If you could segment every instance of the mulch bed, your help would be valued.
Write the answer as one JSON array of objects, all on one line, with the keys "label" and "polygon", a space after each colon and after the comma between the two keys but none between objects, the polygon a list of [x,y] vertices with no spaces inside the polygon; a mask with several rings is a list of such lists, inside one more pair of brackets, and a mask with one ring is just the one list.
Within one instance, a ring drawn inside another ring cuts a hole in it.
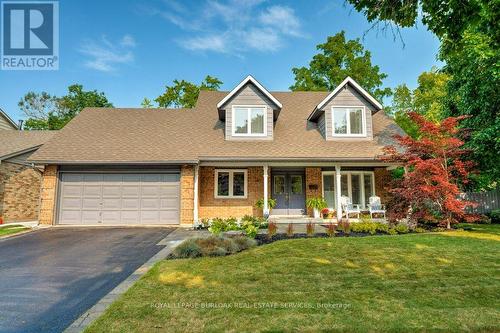
[{"label": "mulch bed", "polygon": [[[258,245],[270,244],[276,241],[292,239],[313,238],[334,238],[329,236],[325,233],[316,233],[313,235],[309,236],[305,233],[296,233],[289,237],[286,233],[278,233],[270,237],[266,234],[260,234],[256,235],[255,239],[258,243]],[[360,233],[352,232],[348,234],[343,233],[342,231],[338,231],[334,237],[358,237],[375,236],[368,233]],[[374,235],[385,235],[381,233],[378,233]]]}]

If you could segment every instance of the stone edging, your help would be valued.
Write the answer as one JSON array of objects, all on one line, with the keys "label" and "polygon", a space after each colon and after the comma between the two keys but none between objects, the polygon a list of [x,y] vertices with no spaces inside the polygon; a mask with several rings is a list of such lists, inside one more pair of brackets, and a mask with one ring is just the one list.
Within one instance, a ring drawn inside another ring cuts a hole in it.
[{"label": "stone edging", "polygon": [[166,258],[178,244],[187,238],[193,236],[193,231],[182,229],[176,229],[159,242],[157,245],[164,245],[166,246],[162,249],[141,266],[122,282],[73,322],[64,332],[67,333],[76,333],[82,332],[95,320],[102,315],[111,304],[123,294],[138,280],[154,266],[159,261]]}]

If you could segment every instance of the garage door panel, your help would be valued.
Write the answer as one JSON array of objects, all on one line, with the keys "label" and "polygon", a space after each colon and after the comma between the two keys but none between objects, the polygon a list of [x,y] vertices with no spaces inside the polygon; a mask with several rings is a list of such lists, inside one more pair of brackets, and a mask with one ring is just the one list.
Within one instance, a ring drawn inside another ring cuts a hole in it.
[{"label": "garage door panel", "polygon": [[84,186],[83,184],[83,193],[84,197],[100,197],[101,195],[101,185],[89,185],[85,184]]},{"label": "garage door panel", "polygon": [[99,225],[108,224],[112,225],[133,224],[179,224],[179,198],[180,194],[179,187],[180,174],[138,174],[116,173],[97,174],[87,173],[61,173],[61,188],[59,202],[59,224],[95,224]]},{"label": "garage door panel", "polygon": [[158,210],[160,207],[160,199],[158,198],[143,198],[141,201],[141,210],[149,210],[153,209],[154,210]]},{"label": "garage door panel", "polygon": [[179,216],[178,211],[174,210],[170,211],[161,211],[160,214],[160,221],[161,223],[172,224],[178,224]]},{"label": "garage door panel", "polygon": [[140,185],[123,185],[122,188],[122,196],[125,197],[139,197],[140,193]]},{"label": "garage door panel", "polygon": [[100,211],[96,210],[92,211],[82,211],[81,218],[81,223],[84,224],[100,224]]},{"label": "garage door panel", "polygon": [[160,194],[160,190],[159,185],[148,185],[144,186],[144,184],[141,188],[141,193],[143,197],[146,196],[158,197]]},{"label": "garage door panel", "polygon": [[140,199],[138,198],[122,198],[122,209],[127,210],[140,210]]},{"label": "garage door panel", "polygon": [[64,197],[68,197],[72,196],[75,197],[80,197],[82,193],[82,186],[80,185],[68,185],[64,187],[64,191],[63,195]]},{"label": "garage door panel", "polygon": [[103,210],[112,209],[120,209],[121,207],[121,198],[117,197],[119,198],[103,198],[102,201],[102,208]]},{"label": "garage door panel", "polygon": [[163,198],[161,199],[160,200],[160,209],[172,209],[177,210],[178,200],[177,198]]},{"label": "garage door panel", "polygon": [[79,210],[64,210],[61,214],[61,219],[67,224],[77,224],[81,223],[81,211]]},{"label": "garage door panel", "polygon": [[82,201],[80,198],[74,198],[70,197],[68,198],[64,198],[62,199],[62,203],[66,209],[73,210],[78,209],[78,211],[81,207]]},{"label": "garage door panel", "polygon": [[102,193],[103,197],[120,197],[121,195],[121,186],[119,185],[103,185],[102,188]]}]

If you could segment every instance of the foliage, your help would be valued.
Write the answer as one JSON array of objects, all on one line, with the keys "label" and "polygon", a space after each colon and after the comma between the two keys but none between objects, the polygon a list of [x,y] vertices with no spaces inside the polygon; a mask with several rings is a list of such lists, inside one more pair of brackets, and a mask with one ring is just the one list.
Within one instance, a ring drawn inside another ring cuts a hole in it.
[{"label": "foliage", "polygon": [[419,233],[424,233],[428,231],[424,228],[420,227],[416,227],[414,230],[414,232]]},{"label": "foliage", "polygon": [[341,220],[338,224],[338,230],[342,231],[344,234],[349,235],[351,231],[351,225],[348,219],[341,219]]},{"label": "foliage", "polygon": [[334,225],[336,224],[329,222],[331,223],[328,223],[326,230],[327,235],[330,237],[334,237],[336,233],[337,225]]},{"label": "foliage", "polygon": [[149,98],[145,97],[141,103],[141,107],[144,108],[152,108],[155,106],[152,103],[152,102]]},{"label": "foliage", "polygon": [[423,72],[418,78],[418,87],[412,91],[404,84],[397,86],[394,91],[392,104],[388,111],[393,114],[396,122],[408,135],[414,138],[418,138],[418,127],[411,119],[408,114],[409,111],[413,111],[423,115],[426,119],[437,122],[443,119],[444,113],[444,106],[446,94],[446,85],[449,80],[449,75],[439,71],[435,66],[428,72]]},{"label": "foliage", "polygon": [[83,109],[86,107],[114,107],[107,99],[104,93],[95,90],[89,91],[84,91],[82,85],[75,84],[68,87],[68,93],[61,97],[53,96],[45,92],[37,93],[33,92],[29,92],[19,101],[18,105],[20,109],[27,118],[24,124],[24,129],[31,130],[57,130],[63,127]]},{"label": "foliage", "polygon": [[348,75],[352,78],[377,99],[381,100],[386,96],[390,96],[391,92],[390,88],[381,88],[383,79],[387,77],[386,73],[381,73],[379,67],[371,64],[371,53],[364,48],[359,39],[351,40],[346,40],[344,30],[335,35],[328,37],[327,42],[316,46],[320,52],[314,56],[307,67],[293,68],[292,71],[295,76],[295,83],[289,88],[293,91],[333,91]]},{"label": "foliage", "polygon": [[306,201],[306,205],[308,208],[321,210],[322,209],[327,207],[327,204],[325,200],[321,197],[315,197],[313,198],[308,198]]},{"label": "foliage", "polygon": [[216,235],[220,234],[222,232],[230,231],[235,230],[239,230],[239,226],[237,224],[237,220],[234,218],[223,219],[221,218],[214,218],[211,223],[210,227],[208,229],[210,232]]},{"label": "foliage", "polygon": [[154,102],[158,103],[158,107],[166,108],[170,107],[181,108],[191,108],[195,106],[198,98],[199,92],[203,90],[216,91],[219,89],[223,82],[214,77],[207,75],[200,85],[195,84],[184,80],[174,80],[171,86],[167,85],[164,93],[156,98]]},{"label": "foliage", "polygon": [[[277,203],[275,199],[273,198],[268,198],[268,205],[269,209],[273,209],[276,205]],[[264,199],[262,198],[258,200],[257,201],[255,205],[258,208],[263,209],[264,207]]]},{"label": "foliage", "polygon": [[222,256],[239,252],[256,246],[256,241],[243,236],[233,237],[225,237],[211,236],[204,238],[191,238],[186,240],[175,248],[171,256],[173,258],[193,258],[205,256]]},{"label": "foliage", "polygon": [[488,215],[490,218],[491,219],[491,223],[500,223],[500,209],[495,209],[497,210],[492,210]]},{"label": "foliage", "polygon": [[405,234],[409,232],[409,227],[407,225],[403,224],[399,224],[394,227],[395,231],[399,234]]},{"label": "foliage", "polygon": [[475,177],[475,186],[479,189],[494,188],[498,184],[500,176],[500,136],[500,119],[499,115],[500,95],[498,91],[500,84],[500,75],[499,71],[500,55],[499,45],[500,37],[500,2],[496,0],[478,0],[468,1],[446,0],[441,1],[427,0],[413,0],[396,2],[385,0],[348,0],[359,11],[363,12],[370,22],[386,21],[386,27],[394,24],[404,27],[417,25],[420,9],[422,13],[422,21],[441,41],[439,57],[445,64],[443,71],[451,77],[447,85],[447,94],[445,112],[447,116],[470,116],[463,121],[461,127],[471,130],[470,137],[465,144],[470,149],[481,173]]},{"label": "foliage", "polygon": [[368,233],[371,235],[373,235],[377,233],[387,233],[389,228],[389,227],[386,223],[376,222],[367,221],[363,222],[364,221],[360,222],[352,223],[350,226],[352,232],[364,233]]},{"label": "foliage", "polygon": [[277,230],[277,224],[274,222],[269,222],[268,225],[268,237],[270,237],[270,238],[276,234]]},{"label": "foliage", "polygon": [[476,217],[466,212],[466,208],[472,206],[471,202],[459,198],[460,188],[467,184],[474,164],[466,159],[468,151],[462,148],[464,143],[458,137],[459,131],[457,127],[458,123],[462,118],[448,118],[439,123],[434,123],[411,111],[410,116],[419,127],[420,137],[416,139],[406,136],[396,136],[397,141],[405,150],[398,150],[393,146],[385,147],[386,156],[382,160],[405,165],[406,172],[403,178],[393,179],[389,192],[393,195],[391,201],[388,205],[388,216],[392,221],[407,218],[411,221],[427,220],[436,221],[450,228],[451,224],[465,220],[473,221]]},{"label": "foliage", "polygon": [[215,218],[210,221],[206,219],[201,221],[203,226],[208,227],[208,229],[212,234],[217,235],[223,232],[232,231],[241,231],[245,233],[248,237],[254,238],[257,234],[259,229],[267,226],[266,220],[264,218],[251,216],[252,215],[245,215],[238,224],[238,219],[233,217],[225,219],[221,218]]},{"label": "foliage", "polygon": [[306,232],[307,236],[309,236],[310,237],[314,235],[315,231],[315,224],[311,222],[308,222],[306,225]]},{"label": "foliage", "polygon": [[286,232],[288,237],[292,237],[294,234],[294,225],[293,223],[289,223],[287,227],[287,232]]},{"label": "foliage", "polygon": [[242,230],[245,232],[246,236],[251,238],[255,238],[258,232],[259,228],[256,226],[252,224],[248,224],[243,226],[242,225]]},{"label": "foliage", "polygon": [[397,235],[397,232],[395,228],[393,227],[391,228],[389,228],[387,232],[387,234],[392,235]]}]

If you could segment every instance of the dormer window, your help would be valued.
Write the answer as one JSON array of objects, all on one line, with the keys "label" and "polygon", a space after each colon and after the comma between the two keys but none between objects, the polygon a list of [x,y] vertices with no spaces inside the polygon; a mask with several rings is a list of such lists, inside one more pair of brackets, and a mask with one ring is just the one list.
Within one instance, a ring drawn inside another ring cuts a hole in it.
[{"label": "dormer window", "polygon": [[267,136],[267,127],[266,106],[233,106],[232,111],[233,126],[232,127],[232,136]]},{"label": "dormer window", "polygon": [[333,125],[332,127],[333,131],[332,136],[347,137],[361,137],[366,136],[366,129],[365,108],[364,106],[356,107],[336,107],[332,107],[332,121]]}]

